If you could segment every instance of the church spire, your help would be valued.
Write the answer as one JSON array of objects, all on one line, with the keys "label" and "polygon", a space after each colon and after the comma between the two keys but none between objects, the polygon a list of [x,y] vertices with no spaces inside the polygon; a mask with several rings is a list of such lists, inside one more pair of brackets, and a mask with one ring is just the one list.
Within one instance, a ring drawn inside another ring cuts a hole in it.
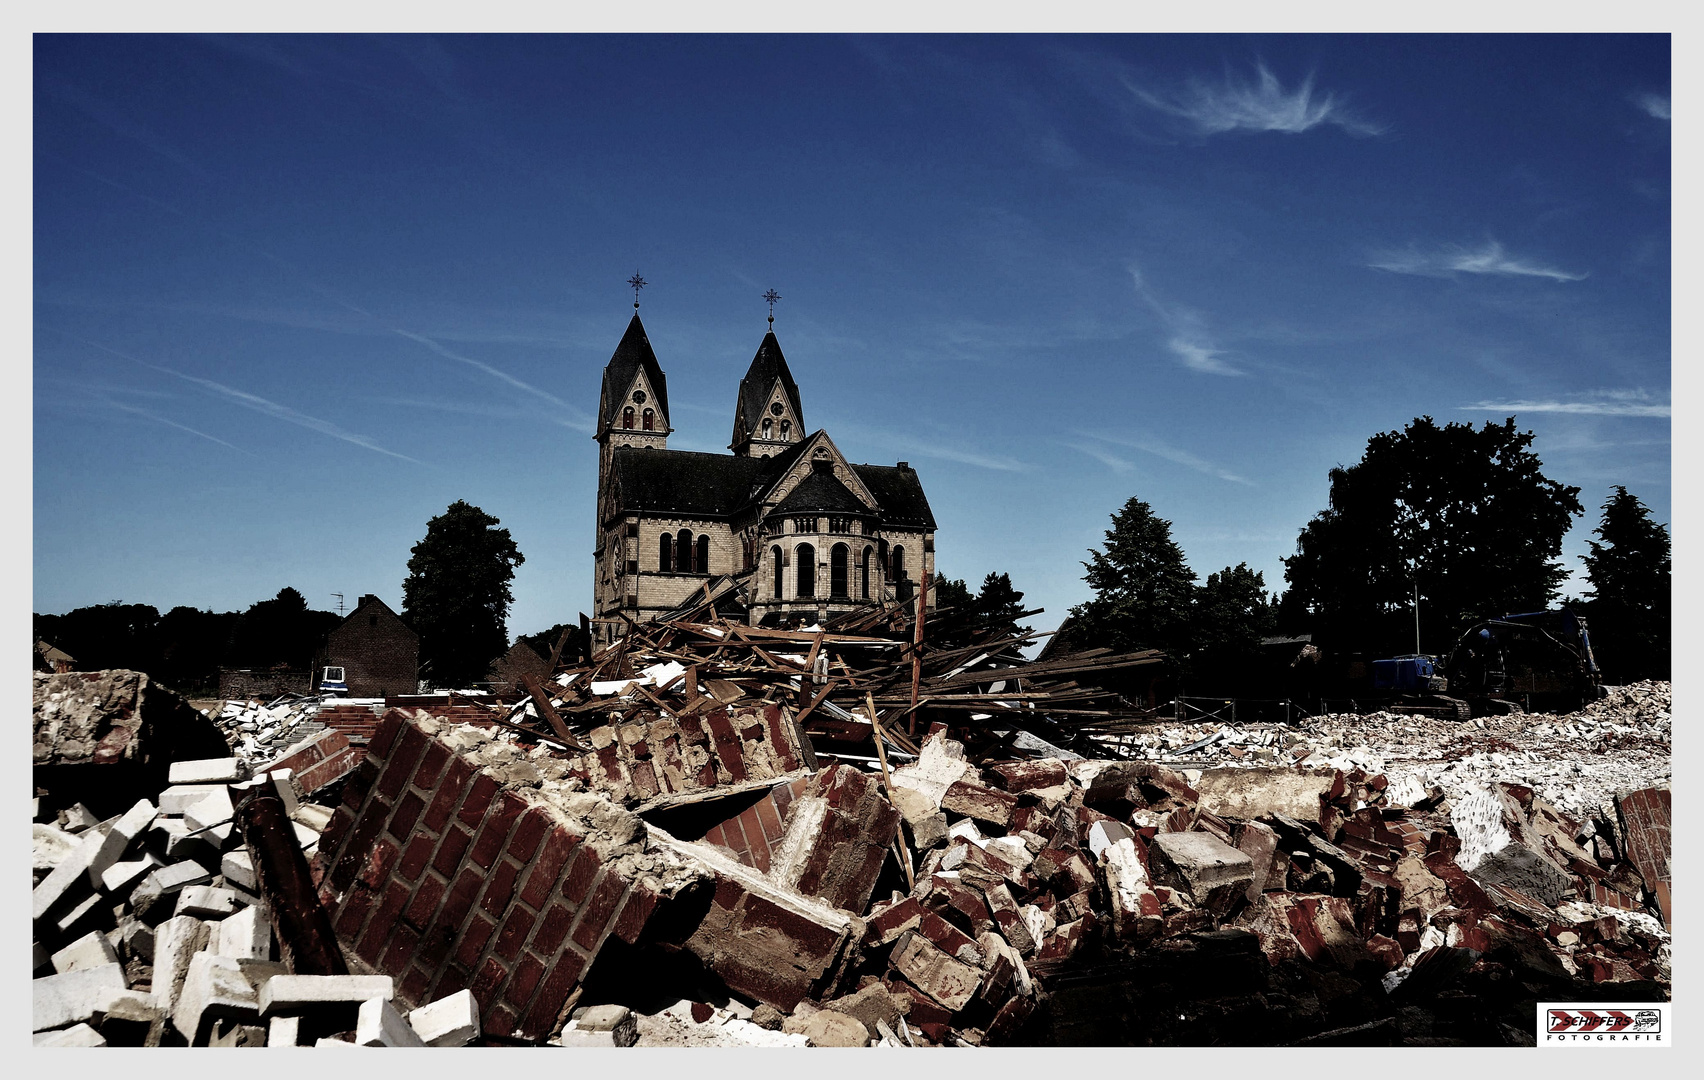
[{"label": "church spire", "polygon": [[772,328],[764,337],[745,376],[740,382],[730,449],[743,456],[768,457],[803,439],[805,432],[800,394]]}]

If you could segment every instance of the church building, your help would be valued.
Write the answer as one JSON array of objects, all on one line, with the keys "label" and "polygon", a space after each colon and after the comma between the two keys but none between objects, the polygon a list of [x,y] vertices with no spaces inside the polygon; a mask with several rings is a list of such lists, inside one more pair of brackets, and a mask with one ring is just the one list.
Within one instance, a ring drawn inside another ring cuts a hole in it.
[{"label": "church building", "polygon": [[607,644],[625,631],[624,615],[638,623],[673,610],[725,577],[736,583],[735,600],[750,625],[791,626],[820,622],[833,614],[890,600],[913,599],[916,582],[933,577],[935,520],[917,475],[905,461],[892,466],[849,463],[823,429],[806,434],[801,395],[771,325],[737,390],[729,455],[668,449],[670,418],[666,379],[636,311],[604,371],[595,438],[599,446],[595,565],[595,645]]}]

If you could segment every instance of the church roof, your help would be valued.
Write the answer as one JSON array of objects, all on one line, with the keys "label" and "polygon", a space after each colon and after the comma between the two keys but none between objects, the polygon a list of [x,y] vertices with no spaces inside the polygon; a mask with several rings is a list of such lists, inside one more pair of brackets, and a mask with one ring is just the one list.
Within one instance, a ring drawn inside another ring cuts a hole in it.
[{"label": "church roof", "polygon": [[619,487],[620,511],[717,518],[729,517],[751,502],[752,489],[771,464],[768,460],[721,454],[622,446],[614,453],[611,465],[613,482]]},{"label": "church roof", "polygon": [[605,368],[601,399],[605,414],[599,418],[600,430],[614,425],[616,411],[638,371],[643,370],[655,394],[655,405],[666,430],[669,414],[666,381],[639,317],[635,312],[623,337]]},{"label": "church roof", "polygon": [[745,376],[740,383],[736,407],[736,440],[740,437],[737,427],[739,417],[743,415],[749,430],[757,424],[767,403],[769,390],[778,377],[801,432],[806,429],[799,392],[774,333],[770,331],[764,337]]},{"label": "church roof", "polygon": [[935,530],[936,523],[917,474],[909,468],[863,464],[854,464],[850,466],[877,500],[885,526],[912,527]]},{"label": "church roof", "polygon": [[787,496],[771,513],[778,514],[814,512],[856,515],[868,514],[869,510],[847,487],[830,472],[813,472],[797,484]]}]

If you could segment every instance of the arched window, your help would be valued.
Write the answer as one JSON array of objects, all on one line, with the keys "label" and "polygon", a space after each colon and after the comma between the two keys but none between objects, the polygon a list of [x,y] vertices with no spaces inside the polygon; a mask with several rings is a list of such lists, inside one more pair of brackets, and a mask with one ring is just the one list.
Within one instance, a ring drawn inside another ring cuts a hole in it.
[{"label": "arched window", "polygon": [[676,568],[678,573],[693,573],[693,539],[690,529],[681,529],[677,541]]},{"label": "arched window", "polygon": [[762,438],[765,440],[771,440],[773,433],[773,423],[771,419],[765,418],[762,423]]},{"label": "arched window", "polygon": [[673,537],[667,533],[663,533],[659,538],[658,561],[658,571],[666,574],[673,571]]},{"label": "arched window", "polygon": [[813,546],[809,544],[801,544],[794,550],[794,556],[797,562],[796,573],[796,596],[802,598],[815,597],[816,561],[816,554]]},{"label": "arched window", "polygon": [[654,430],[654,411],[648,408],[643,411],[642,418],[643,430],[648,431]]},{"label": "arched window", "polygon": [[789,440],[790,424],[790,420],[784,419],[780,421],[779,429],[781,438],[784,441]]},{"label": "arched window", "polygon": [[905,578],[906,574],[904,547],[895,545],[890,552],[889,579],[897,582]]},{"label": "arched window", "polygon": [[846,544],[835,544],[831,550],[830,564],[831,570],[831,598],[849,598],[849,550]]},{"label": "arched window", "polygon": [[695,567],[698,573],[709,574],[709,547],[710,539],[707,534],[699,535],[697,542]]},{"label": "arched window", "polygon": [[771,551],[773,583],[773,594],[772,599],[779,601],[783,598],[784,584],[784,562],[782,549],[778,546],[774,546]]},{"label": "arched window", "polygon": [[634,426],[634,409],[630,406],[625,408],[623,412],[622,425],[623,429],[632,429]]},{"label": "arched window", "polygon": [[863,551],[861,559],[861,598],[866,600],[870,598],[870,588],[871,584],[870,577],[872,570],[872,558],[873,552],[871,548],[866,546]]}]

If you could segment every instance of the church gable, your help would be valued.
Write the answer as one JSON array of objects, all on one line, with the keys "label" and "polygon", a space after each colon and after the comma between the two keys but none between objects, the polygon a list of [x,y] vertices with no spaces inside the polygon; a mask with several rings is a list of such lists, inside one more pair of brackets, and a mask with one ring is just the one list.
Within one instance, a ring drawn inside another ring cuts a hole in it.
[{"label": "church gable", "polygon": [[[756,501],[784,504],[797,489],[816,473],[829,476],[854,498],[866,513],[880,513],[880,505],[866,484],[824,432],[820,430],[808,437]],[[817,488],[823,488],[821,484],[812,484]]]}]

